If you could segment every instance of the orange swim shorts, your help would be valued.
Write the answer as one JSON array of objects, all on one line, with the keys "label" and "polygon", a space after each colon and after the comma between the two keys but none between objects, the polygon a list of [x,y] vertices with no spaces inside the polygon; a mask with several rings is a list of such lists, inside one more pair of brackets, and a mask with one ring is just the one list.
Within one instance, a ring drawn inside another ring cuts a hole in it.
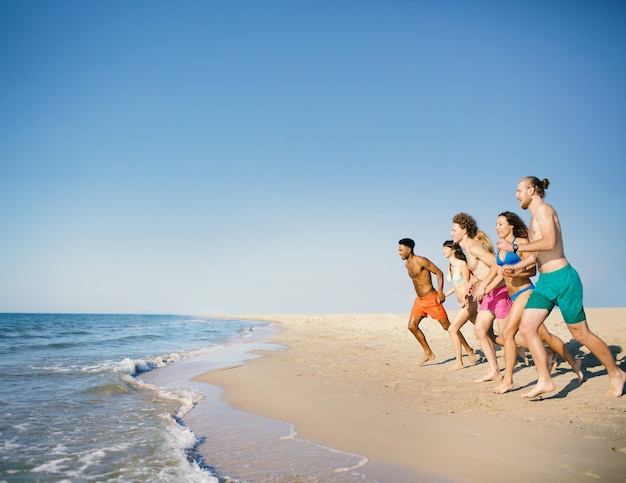
[{"label": "orange swim shorts", "polygon": [[437,292],[435,291],[423,297],[416,297],[410,316],[411,318],[424,317],[429,316],[436,320],[443,320],[447,318],[447,314],[444,307],[437,298]]}]

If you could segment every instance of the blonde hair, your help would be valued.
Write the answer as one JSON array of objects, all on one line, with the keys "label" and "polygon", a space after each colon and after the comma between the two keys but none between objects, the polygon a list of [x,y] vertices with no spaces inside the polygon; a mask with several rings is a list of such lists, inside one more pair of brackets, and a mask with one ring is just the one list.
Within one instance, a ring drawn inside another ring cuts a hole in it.
[{"label": "blonde hair", "polygon": [[478,241],[487,249],[492,253],[495,253],[493,245],[491,241],[486,233],[480,230],[479,230],[474,238]]}]

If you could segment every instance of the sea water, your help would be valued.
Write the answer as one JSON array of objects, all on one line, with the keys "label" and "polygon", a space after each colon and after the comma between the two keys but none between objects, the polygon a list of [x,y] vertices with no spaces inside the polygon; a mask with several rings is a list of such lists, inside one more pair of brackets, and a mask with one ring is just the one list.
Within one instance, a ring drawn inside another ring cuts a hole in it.
[{"label": "sea water", "polygon": [[190,456],[197,441],[192,431],[179,421],[203,396],[195,391],[179,387],[164,388],[143,383],[138,376],[142,373],[205,353],[216,352],[229,341],[252,332],[261,323],[241,320],[217,320],[187,316],[155,315],[86,315],[0,314],[0,481],[187,481],[191,482],[218,481]]},{"label": "sea water", "polygon": [[[0,482],[74,482],[78,481],[145,482],[377,481],[359,470],[368,460],[360,456],[341,452],[300,439],[291,425],[236,411],[221,401],[220,388],[190,380],[195,376],[209,370],[241,363],[252,357],[250,342],[269,325],[257,321],[170,315],[110,315],[0,314]],[[256,349],[280,349],[260,341]]]}]

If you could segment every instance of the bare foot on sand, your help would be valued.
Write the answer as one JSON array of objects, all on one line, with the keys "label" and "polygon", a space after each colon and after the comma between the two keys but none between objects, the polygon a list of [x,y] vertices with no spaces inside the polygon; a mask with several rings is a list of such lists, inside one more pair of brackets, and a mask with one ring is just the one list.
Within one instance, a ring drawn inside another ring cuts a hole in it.
[{"label": "bare foot on sand", "polygon": [[448,371],[453,371],[460,370],[465,368],[466,367],[462,364],[457,363],[449,368],[448,367]]},{"label": "bare foot on sand", "polygon": [[526,393],[522,394],[522,398],[526,398],[531,399],[546,393],[553,392],[556,388],[551,379],[550,381],[546,382],[539,382],[534,386],[532,390]]},{"label": "bare foot on sand", "polygon": [[529,366],[529,362],[528,358],[526,354],[526,349],[518,346],[517,349],[517,358],[521,359],[523,362],[524,366]]},{"label": "bare foot on sand", "polygon": [[575,360],[575,365],[572,369],[575,374],[577,375],[579,383],[582,383],[584,380],[584,374],[582,370],[582,360],[577,358]]},{"label": "bare foot on sand", "polygon": [[617,376],[610,378],[610,388],[606,395],[608,397],[614,398],[621,397],[623,393],[624,387],[626,383],[626,373],[620,369],[618,369],[619,372]]},{"label": "bare foot on sand", "polygon": [[418,364],[421,365],[430,360],[434,360],[435,358],[435,357],[434,353],[428,353],[430,354],[425,354],[423,358]]},{"label": "bare foot on sand", "polygon": [[514,383],[512,381],[510,382],[502,381],[499,385],[493,388],[491,388],[491,391],[497,394],[503,394],[514,389],[515,387]]},{"label": "bare foot on sand", "polygon": [[467,354],[470,361],[472,365],[476,364],[477,360],[477,359],[476,355],[474,351],[472,351]]},{"label": "bare foot on sand", "polygon": [[486,382],[491,381],[500,382],[502,378],[499,372],[491,372],[487,374],[482,378],[476,380],[473,382]]}]

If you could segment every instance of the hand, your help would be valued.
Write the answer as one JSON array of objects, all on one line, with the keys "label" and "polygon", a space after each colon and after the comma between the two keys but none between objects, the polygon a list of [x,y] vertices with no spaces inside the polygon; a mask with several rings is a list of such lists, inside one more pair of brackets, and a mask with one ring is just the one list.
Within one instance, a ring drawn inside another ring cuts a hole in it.
[{"label": "hand", "polygon": [[504,277],[512,277],[514,274],[515,270],[512,265],[506,265],[500,267],[500,274]]},{"label": "hand", "polygon": [[513,246],[512,242],[503,239],[499,239],[497,243],[496,244],[496,248],[508,252],[513,252]]},{"label": "hand", "polygon": [[485,294],[485,287],[481,284],[477,284],[479,285],[475,286],[473,295],[475,299],[479,302],[481,302]]},{"label": "hand", "polygon": [[442,303],[444,302],[446,297],[444,292],[442,291],[438,291],[437,294],[437,298],[440,303]]},{"label": "hand", "polygon": [[501,274],[505,277],[513,277],[516,270],[513,265],[510,266],[505,266],[501,267]]}]

